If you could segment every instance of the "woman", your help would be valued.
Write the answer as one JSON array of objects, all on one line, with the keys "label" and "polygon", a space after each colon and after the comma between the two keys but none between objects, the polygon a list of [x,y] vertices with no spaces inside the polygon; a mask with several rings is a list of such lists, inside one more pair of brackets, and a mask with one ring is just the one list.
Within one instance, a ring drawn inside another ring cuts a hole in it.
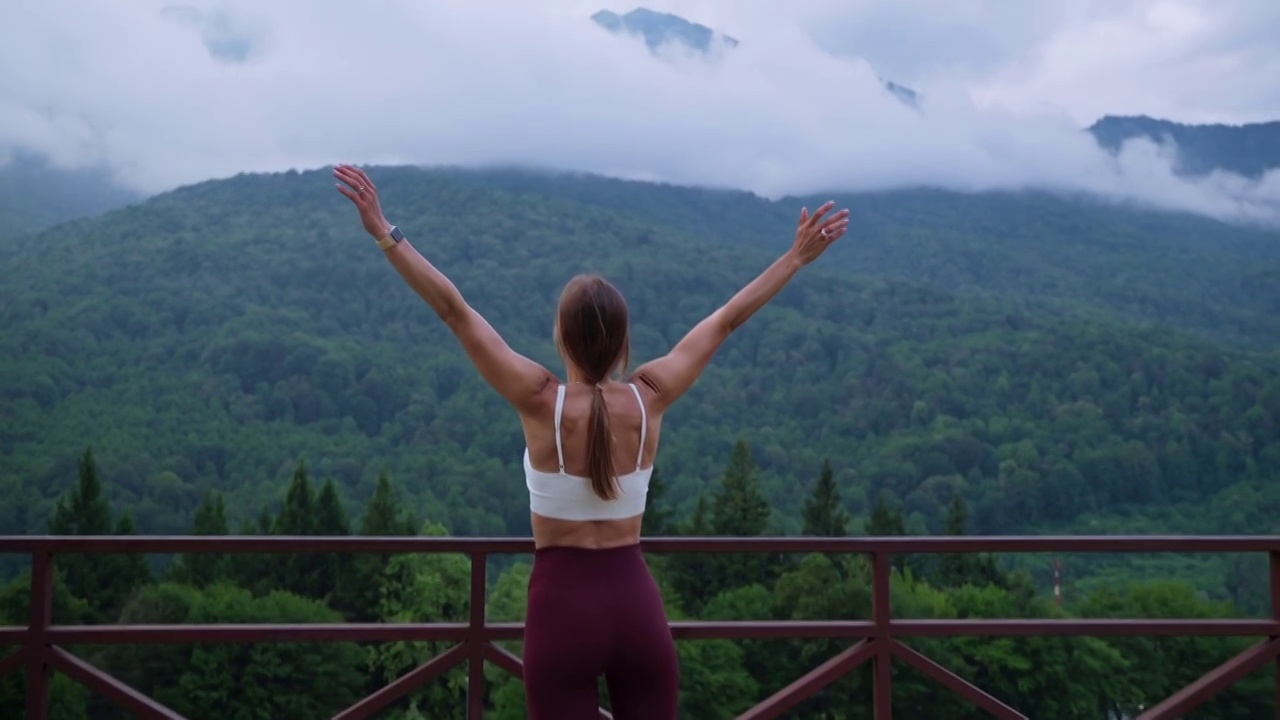
[{"label": "woman", "polygon": [[811,216],[802,208],[792,248],[724,305],[698,324],[667,354],[637,367],[629,382],[621,382],[629,361],[628,305],[612,285],[593,275],[570,279],[560,298],[554,329],[555,343],[566,365],[567,383],[562,383],[549,370],[513,351],[437,269],[424,259],[382,214],[374,184],[362,170],[344,164],[336,167],[337,189],[357,206],[363,225],[399,273],[450,328],[484,379],[518,411],[527,444],[524,461],[535,547],[524,639],[524,680],[530,720],[574,720],[598,717],[598,677],[604,674],[616,719],[666,720],[677,716],[678,662],[659,591],[641,555],[639,541],[646,496],[665,411],[690,388],[723,341],[780,290],[800,270],[846,232],[848,210],[823,218],[834,203],[825,204]]}]

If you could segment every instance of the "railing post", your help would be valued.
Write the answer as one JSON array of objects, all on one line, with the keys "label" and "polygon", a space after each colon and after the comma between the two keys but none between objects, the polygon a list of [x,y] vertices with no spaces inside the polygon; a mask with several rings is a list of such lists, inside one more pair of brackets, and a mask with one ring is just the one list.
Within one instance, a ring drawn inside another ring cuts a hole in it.
[{"label": "railing post", "polygon": [[[1280,551],[1272,551],[1269,556],[1271,606],[1273,619],[1280,621]],[[1275,707],[1274,711],[1277,717],[1280,717],[1280,656],[1275,659],[1274,696]]]},{"label": "railing post", "polygon": [[471,578],[469,630],[467,643],[469,651],[468,670],[468,720],[481,720],[484,710],[484,672],[483,631],[486,617],[485,609],[487,554],[483,552],[472,552],[471,557]]},{"label": "railing post", "polygon": [[873,552],[873,618],[875,626],[876,652],[874,663],[874,683],[873,696],[875,720],[892,720],[892,685],[891,674],[892,650],[890,630],[890,570],[888,553],[879,550]]},{"label": "railing post", "polygon": [[27,655],[25,714],[26,720],[47,720],[49,702],[48,691],[50,671],[46,655],[46,631],[51,623],[52,606],[53,568],[52,554],[47,551],[33,552],[30,596],[29,623],[25,650]]}]

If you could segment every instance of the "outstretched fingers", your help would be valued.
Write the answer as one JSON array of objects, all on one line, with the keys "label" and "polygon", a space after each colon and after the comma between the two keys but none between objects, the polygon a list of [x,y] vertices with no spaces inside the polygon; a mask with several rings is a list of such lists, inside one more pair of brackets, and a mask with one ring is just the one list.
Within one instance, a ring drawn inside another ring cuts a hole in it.
[{"label": "outstretched fingers", "polygon": [[835,205],[834,201],[828,201],[816,210],[807,220],[807,225],[809,229],[813,229],[825,214]]},{"label": "outstretched fingers", "polygon": [[344,165],[335,166],[335,175],[341,180],[346,183],[354,190],[358,192],[371,184],[364,175],[354,168]]},{"label": "outstretched fingers", "polygon": [[334,176],[347,185],[336,184],[338,191],[350,199],[359,207],[363,208],[373,196],[373,188],[372,183],[362,171],[347,165],[339,165],[334,168]]},{"label": "outstretched fingers", "polygon": [[833,231],[837,228],[843,229],[849,224],[849,211],[844,209],[833,215],[820,225],[819,229],[827,235],[829,230]]}]

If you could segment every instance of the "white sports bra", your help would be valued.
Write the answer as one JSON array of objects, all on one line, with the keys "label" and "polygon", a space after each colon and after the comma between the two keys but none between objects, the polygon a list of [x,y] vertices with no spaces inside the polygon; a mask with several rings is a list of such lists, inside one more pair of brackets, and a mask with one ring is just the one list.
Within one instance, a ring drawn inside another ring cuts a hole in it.
[{"label": "white sports bra", "polygon": [[648,488],[653,466],[641,470],[647,427],[647,417],[644,404],[637,386],[629,384],[640,406],[641,416],[640,448],[635,470],[617,478],[619,493],[615,500],[603,500],[592,491],[589,478],[568,474],[564,471],[564,459],[561,432],[561,422],[566,387],[558,385],[555,409],[555,437],[560,472],[543,472],[532,467],[527,446],[524,455],[524,464],[531,511],[541,516],[556,519],[583,521],[621,519],[642,515],[645,509]]}]

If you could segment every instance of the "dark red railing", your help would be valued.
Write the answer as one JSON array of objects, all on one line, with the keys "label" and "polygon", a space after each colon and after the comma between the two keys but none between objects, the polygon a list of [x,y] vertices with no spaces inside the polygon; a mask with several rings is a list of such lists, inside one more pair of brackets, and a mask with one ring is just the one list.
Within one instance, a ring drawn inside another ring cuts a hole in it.
[{"label": "dark red railing", "polygon": [[[26,719],[47,720],[49,670],[57,670],[145,718],[179,719],[179,715],[60,647],[68,645],[175,643],[454,641],[455,646],[334,716],[334,720],[368,718],[438,674],[462,662],[468,662],[468,718],[483,716],[485,660],[521,677],[521,660],[493,643],[521,638],[524,624],[486,622],[486,561],[490,554],[528,554],[534,549],[529,539],[317,537],[0,537],[0,553],[23,553],[32,556],[31,606],[27,627],[0,627],[0,645],[19,645],[20,649],[0,659],[0,675],[26,666]],[[874,617],[865,621],[788,621],[672,622],[676,639],[850,638],[854,644],[739,716],[739,720],[774,719],[864,662],[872,661],[874,718],[892,720],[890,665],[895,657],[1002,720],[1027,717],[901,642],[900,638],[975,636],[1173,636],[1260,637],[1264,639],[1145,712],[1137,720],[1163,720],[1179,717],[1225,688],[1271,661],[1276,663],[1276,708],[1280,707],[1280,537],[1101,537],[655,538],[642,542],[646,553],[857,553],[871,556]],[[464,553],[471,558],[471,612],[467,623],[355,624],[250,624],[65,626],[51,624],[53,558],[68,553],[322,553]],[[1269,554],[1272,619],[1063,619],[949,620],[890,618],[890,556],[935,553],[1047,553],[1265,553]]]}]

